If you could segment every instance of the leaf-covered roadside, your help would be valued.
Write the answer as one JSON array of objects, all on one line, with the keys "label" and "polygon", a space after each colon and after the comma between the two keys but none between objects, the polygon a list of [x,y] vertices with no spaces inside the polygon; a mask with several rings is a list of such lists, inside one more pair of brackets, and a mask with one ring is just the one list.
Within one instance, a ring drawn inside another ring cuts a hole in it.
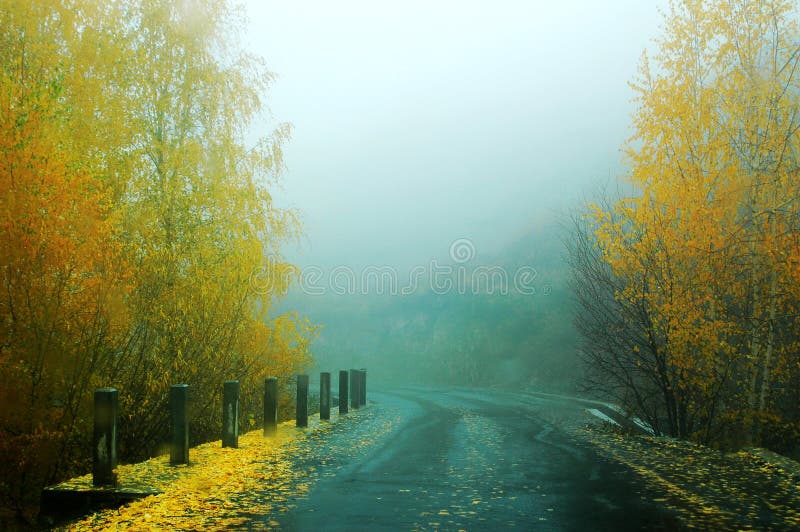
[{"label": "leaf-covered roadside", "polygon": [[[370,408],[344,417],[333,414],[330,423],[310,417],[308,429],[297,428],[292,420],[281,424],[276,437],[264,437],[259,429],[240,436],[238,449],[222,448],[219,440],[192,448],[190,452],[191,465],[185,466],[169,466],[168,456],[162,456],[137,464],[121,466],[117,469],[121,487],[145,486],[161,490],[161,494],[147,497],[117,509],[104,510],[61,528],[69,531],[104,530],[225,530],[233,529],[266,530],[283,528],[282,517],[295,507],[298,499],[305,497],[320,478],[333,475],[352,460],[355,455],[365,452],[392,431],[397,419],[375,408]],[[91,476],[70,480],[71,485],[91,486]],[[333,437],[338,443],[333,450],[323,442],[330,442]]]},{"label": "leaf-covered roadside", "polygon": [[[220,441],[210,442],[191,449],[189,466],[170,466],[168,454],[139,463],[120,466],[117,470],[121,488],[146,487],[161,491],[159,495],[149,496],[120,508],[100,511],[66,527],[67,530],[127,530],[225,528],[239,524],[245,519],[236,510],[246,504],[249,511],[266,514],[286,500],[286,494],[307,490],[307,485],[292,471],[287,457],[293,445],[301,435],[300,429],[294,428],[293,421],[281,424],[277,437],[265,438],[260,431],[253,431],[239,437],[239,448],[222,448]],[[243,500],[247,495],[269,483],[276,494],[271,500]],[[91,486],[91,474],[64,483],[60,486],[78,488]],[[326,425],[320,425],[314,430],[326,430]]]},{"label": "leaf-covered roadside", "polygon": [[592,443],[604,456],[628,466],[643,478],[649,488],[661,496],[655,500],[675,511],[679,518],[687,527],[716,530],[779,530],[800,529],[800,466],[792,461],[756,449],[731,453],[725,453],[690,442],[668,438],[623,435],[598,428],[589,428],[582,431],[582,436]]}]

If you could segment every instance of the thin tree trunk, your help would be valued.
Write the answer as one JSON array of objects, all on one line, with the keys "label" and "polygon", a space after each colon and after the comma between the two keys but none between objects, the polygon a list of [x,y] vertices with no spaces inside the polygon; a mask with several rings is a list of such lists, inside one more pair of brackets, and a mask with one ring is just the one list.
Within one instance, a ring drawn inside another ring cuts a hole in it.
[{"label": "thin tree trunk", "polygon": [[766,350],[762,362],[760,395],[758,405],[758,412],[763,413],[766,408],[766,401],[769,393],[770,385],[770,374],[771,358],[774,346],[774,342],[775,330],[774,323],[776,315],[777,299],[777,283],[778,277],[776,269],[773,269],[770,290],[769,328],[768,333]]}]

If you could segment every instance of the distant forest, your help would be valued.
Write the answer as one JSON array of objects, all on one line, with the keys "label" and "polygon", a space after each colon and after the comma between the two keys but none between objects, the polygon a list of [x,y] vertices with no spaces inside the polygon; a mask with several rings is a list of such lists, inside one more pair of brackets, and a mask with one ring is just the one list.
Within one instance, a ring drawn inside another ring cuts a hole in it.
[{"label": "distant forest", "polygon": [[484,283],[478,293],[449,290],[440,295],[425,281],[410,295],[378,295],[372,286],[368,293],[337,295],[328,290],[322,295],[309,295],[296,286],[281,304],[297,311],[323,326],[314,347],[316,363],[321,370],[354,367],[374,368],[373,382],[484,386],[555,391],[575,391],[577,383],[576,370],[578,340],[572,321],[571,298],[567,284],[568,271],[558,225],[553,223],[533,230],[494,256],[476,258],[464,264],[450,263],[454,269],[463,266],[469,279],[476,266],[501,267],[511,277],[516,268],[524,265],[535,269],[537,277],[530,283],[536,293],[519,293],[512,285],[504,296],[497,281],[488,292]]}]

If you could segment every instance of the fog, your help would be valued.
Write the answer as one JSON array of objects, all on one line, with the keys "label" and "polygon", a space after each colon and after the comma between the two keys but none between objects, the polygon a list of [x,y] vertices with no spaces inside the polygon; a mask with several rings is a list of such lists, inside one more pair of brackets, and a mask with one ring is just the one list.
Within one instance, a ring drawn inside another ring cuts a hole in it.
[{"label": "fog", "polygon": [[[537,269],[539,297],[528,299],[531,312],[556,311],[566,336],[569,320],[561,256],[554,223],[560,212],[575,207],[594,184],[607,182],[623,171],[620,148],[630,133],[633,91],[626,84],[634,78],[641,54],[659,32],[658,4],[636,0],[536,2],[524,1],[476,2],[283,2],[252,0],[246,4],[250,29],[243,37],[249,49],[263,56],[278,77],[267,100],[272,113],[258,127],[266,129],[284,121],[293,124],[293,135],[285,150],[287,168],[274,195],[277,206],[297,208],[304,226],[303,239],[284,248],[288,259],[302,267],[316,266],[325,272],[343,264],[357,271],[367,265],[392,265],[402,280],[415,265],[427,265],[433,259],[452,262],[451,243],[466,238],[472,250],[469,265],[525,263]],[[430,316],[430,303],[390,301],[381,305],[395,308],[379,319],[370,297],[330,300],[331,294],[311,295],[296,288],[281,308],[299,311],[325,326],[314,353],[319,364],[369,363],[371,353],[425,349],[411,340],[427,327],[429,338],[441,338],[441,318]],[[353,336],[368,336],[364,328],[383,338],[381,331],[404,329],[393,340],[355,341]],[[520,340],[514,360],[541,356],[542,348],[534,349]],[[484,324],[488,315],[503,320],[509,310],[493,307],[472,317]],[[575,347],[552,342],[551,358],[571,360],[558,350]],[[543,319],[542,315],[517,317],[524,325]],[[462,297],[456,307],[485,305]],[[473,327],[468,319],[456,329]],[[540,296],[549,287],[549,300]]]}]

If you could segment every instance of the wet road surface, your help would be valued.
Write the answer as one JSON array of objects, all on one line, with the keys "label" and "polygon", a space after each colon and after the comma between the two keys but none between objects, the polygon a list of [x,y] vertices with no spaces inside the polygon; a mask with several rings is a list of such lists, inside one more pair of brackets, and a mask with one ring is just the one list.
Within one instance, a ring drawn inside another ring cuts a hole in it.
[{"label": "wet road surface", "polygon": [[371,393],[369,407],[357,412],[323,437],[309,441],[311,449],[301,457],[295,467],[326,471],[303,499],[299,499],[280,520],[281,529],[293,530],[674,530],[678,525],[671,516],[655,504],[633,472],[623,466],[602,459],[563,428],[576,427],[590,419],[583,406],[565,399],[486,391],[414,388]]}]

